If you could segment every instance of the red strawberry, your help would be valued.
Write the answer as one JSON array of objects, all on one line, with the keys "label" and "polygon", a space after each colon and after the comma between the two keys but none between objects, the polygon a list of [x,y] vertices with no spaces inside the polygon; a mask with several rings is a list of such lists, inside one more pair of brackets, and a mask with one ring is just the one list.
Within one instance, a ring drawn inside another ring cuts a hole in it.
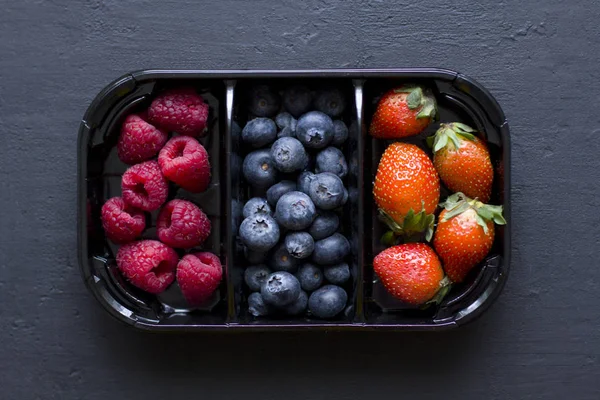
[{"label": "red strawberry", "polygon": [[494,223],[501,225],[506,223],[502,215],[502,206],[487,205],[467,197],[461,193],[456,193],[448,198],[442,206],[445,208],[440,214],[433,242],[435,249],[442,261],[447,275],[453,282],[462,282],[467,274],[471,270],[484,259],[491,249],[495,237]]},{"label": "red strawberry", "polygon": [[428,90],[425,90],[419,86],[410,85],[406,85],[391,90],[385,93],[380,100],[375,113],[372,119],[369,132],[372,137],[384,139],[393,139],[417,135],[423,131],[433,120],[437,114],[437,108],[435,99]]},{"label": "red strawberry", "polygon": [[427,238],[431,238],[434,219],[433,214],[439,201],[440,185],[437,173],[431,161],[425,152],[416,145],[398,142],[390,144],[381,157],[375,178],[373,194],[383,220],[387,223],[394,232],[408,235],[417,232],[429,231]]},{"label": "red strawberry", "polygon": [[218,257],[212,253],[206,252],[185,255],[179,262],[177,266],[176,278],[183,294],[189,304],[193,306],[198,306],[210,297],[217,288],[222,278],[222,266]]},{"label": "red strawberry", "polygon": [[387,291],[395,297],[400,300],[413,305],[420,305],[430,302],[439,302],[447,292],[449,282],[444,276],[440,261],[434,251],[429,245],[422,243],[410,243],[390,247],[378,254],[373,261],[374,272],[378,275]]},{"label": "red strawberry", "polygon": [[434,164],[442,181],[453,192],[462,192],[469,197],[478,199],[485,203],[490,200],[494,172],[487,147],[479,138],[474,135],[476,131],[472,128],[464,124],[456,122],[442,125],[433,137]]}]

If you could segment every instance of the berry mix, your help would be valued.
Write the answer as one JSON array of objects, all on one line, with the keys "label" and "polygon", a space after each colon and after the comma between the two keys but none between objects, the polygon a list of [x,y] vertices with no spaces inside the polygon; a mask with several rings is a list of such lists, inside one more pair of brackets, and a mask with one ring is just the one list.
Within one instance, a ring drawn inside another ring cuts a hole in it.
[{"label": "berry mix", "polygon": [[[108,239],[120,246],[116,256],[117,268],[132,285],[151,294],[160,294],[176,281],[186,301],[193,307],[202,305],[217,289],[222,278],[223,270],[219,257],[209,252],[195,251],[209,237],[212,223],[200,207],[188,200],[176,199],[168,201],[170,182],[192,193],[199,193],[207,190],[211,177],[211,168],[207,151],[197,139],[205,135],[209,108],[201,96],[191,88],[177,88],[158,95],[147,110],[127,116],[122,124],[117,146],[117,153],[120,160],[130,166],[123,175],[121,181],[122,196],[108,199],[103,205],[101,211],[102,226]],[[146,228],[147,213],[159,210],[156,226],[156,240],[139,240]],[[175,249],[188,252],[181,258]],[[169,132],[176,133],[169,139]]]},{"label": "berry mix", "polygon": [[351,252],[350,243],[341,231],[341,210],[348,200],[348,191],[344,182],[348,171],[348,165],[341,149],[348,137],[348,128],[342,118],[346,109],[346,98],[340,89],[322,89],[315,91],[306,86],[294,85],[278,91],[266,85],[257,85],[250,90],[250,95],[245,105],[251,117],[241,131],[241,147],[246,154],[241,165],[244,180],[255,196],[248,199],[242,209],[243,218],[237,231],[239,239],[243,245],[246,265],[244,280],[247,291],[248,312],[254,317],[277,316],[310,316],[322,319],[334,319],[344,312],[348,304],[348,290],[352,280],[348,259]]},{"label": "berry mix", "polygon": [[[349,199],[347,184],[349,169],[344,153],[349,131],[343,118],[348,109],[345,94],[337,88],[313,88],[297,84],[278,91],[267,85],[255,85],[243,105],[251,117],[238,132],[244,158],[237,165],[250,196],[234,210],[233,229],[243,247],[244,271],[243,277],[248,313],[254,317],[307,316],[331,321],[350,309],[348,291],[352,288],[351,245],[342,228],[342,212]],[[411,306],[420,307],[440,302],[453,284],[465,281],[468,275],[490,252],[495,238],[495,225],[505,225],[502,206],[490,204],[495,173],[486,142],[474,128],[459,122],[442,122],[435,134],[417,145],[414,139],[438,119],[436,101],[431,91],[420,85],[404,85],[385,92],[378,101],[368,131],[374,139],[385,140],[387,146],[380,159],[373,183],[373,195],[381,221],[390,228],[380,240],[387,247],[372,259],[373,269],[386,290],[394,297]],[[115,258],[119,271],[134,286],[151,294],[160,294],[176,281],[190,307],[202,306],[218,288],[224,272],[218,255],[199,250],[211,233],[211,221],[198,205],[183,199],[168,200],[170,184],[195,194],[207,190],[211,180],[210,156],[197,138],[206,136],[209,106],[192,87],[162,91],[145,111],[128,115],[122,123],[116,151],[120,160],[129,166],[121,178],[121,196],[107,199],[101,209],[102,226],[108,239],[120,246]],[[157,211],[156,236],[142,241],[149,212]],[[450,194],[441,204],[442,184]]]}]

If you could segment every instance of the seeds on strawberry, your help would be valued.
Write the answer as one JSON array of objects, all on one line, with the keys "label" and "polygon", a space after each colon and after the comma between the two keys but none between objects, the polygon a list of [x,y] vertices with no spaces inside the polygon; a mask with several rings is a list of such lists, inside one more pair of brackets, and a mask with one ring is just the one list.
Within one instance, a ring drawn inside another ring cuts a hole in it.
[{"label": "seeds on strawberry", "polygon": [[445,185],[453,192],[461,192],[469,197],[477,199],[485,203],[490,200],[494,172],[487,147],[475,134],[475,130],[467,125],[456,122],[442,125],[433,138],[434,165]]},{"label": "seeds on strawberry", "polygon": [[421,305],[430,301],[439,302],[447,292],[448,283],[444,276],[440,261],[431,247],[423,243],[411,243],[394,246],[386,249],[377,255],[373,261],[374,272],[378,275],[387,291],[401,301],[414,305]]},{"label": "seeds on strawberry", "polygon": [[437,114],[437,108],[435,99],[428,90],[424,90],[422,87],[413,85],[406,85],[391,90],[384,94],[380,100],[370,126],[369,132],[371,136],[383,139],[391,139],[412,136],[419,134],[430,124]]},{"label": "seeds on strawberry", "polygon": [[485,258],[490,251],[493,244],[495,234],[494,229],[494,223],[501,225],[506,223],[502,215],[502,206],[487,205],[467,197],[460,192],[451,196],[441,205],[445,208],[440,214],[433,242],[436,251],[442,260],[446,274],[454,282],[462,282],[470,271]]},{"label": "seeds on strawberry", "polygon": [[398,142],[390,145],[385,151],[380,160],[374,183],[373,194],[382,216],[393,231],[408,234],[425,231],[432,227],[433,219],[431,215],[435,210],[439,201],[440,186],[438,176],[433,164],[425,152],[416,145]]}]

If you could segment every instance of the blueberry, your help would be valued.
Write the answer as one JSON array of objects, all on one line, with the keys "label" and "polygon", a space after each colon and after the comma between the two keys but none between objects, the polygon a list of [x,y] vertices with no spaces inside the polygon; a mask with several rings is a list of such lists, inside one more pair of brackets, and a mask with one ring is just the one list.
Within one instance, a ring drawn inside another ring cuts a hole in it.
[{"label": "blueberry", "polygon": [[242,139],[245,143],[250,145],[255,148],[262,147],[273,142],[277,135],[277,128],[275,123],[270,118],[255,118],[247,123],[242,132]]},{"label": "blueberry", "polygon": [[278,93],[271,90],[267,85],[258,85],[251,89],[249,95],[250,95],[249,102],[249,111],[253,114],[259,117],[271,117],[275,115],[279,109],[281,101]]},{"label": "blueberry", "polygon": [[284,271],[294,273],[297,269],[299,264],[299,260],[291,256],[288,251],[284,243],[280,243],[275,249],[270,256],[268,263],[272,270],[277,271]]},{"label": "blueberry", "polygon": [[259,214],[268,215],[272,215],[272,210],[269,204],[266,199],[259,197],[254,197],[247,201],[243,208],[243,215],[245,219],[251,216]]},{"label": "blueberry", "polygon": [[288,127],[294,132],[296,127],[297,121],[290,113],[286,112],[283,112],[278,114],[275,118],[276,125],[281,129]]},{"label": "blueberry", "polygon": [[340,222],[338,216],[335,212],[329,211],[320,211],[310,227],[308,231],[314,240],[320,240],[330,236],[338,230]]},{"label": "blueberry", "polygon": [[309,193],[310,184],[315,178],[316,180],[316,175],[313,173],[309,171],[305,171],[300,174],[297,181],[297,187],[298,191],[302,192],[308,195]]},{"label": "blueberry", "polygon": [[274,184],[278,179],[278,172],[268,149],[262,149],[260,150],[256,150],[248,154],[243,161],[243,174],[247,182],[251,185],[258,188],[265,188]]},{"label": "blueberry", "polygon": [[271,313],[270,306],[266,304],[261,293],[257,292],[251,294],[248,298],[248,310],[250,314],[256,317],[265,316]]},{"label": "blueberry", "polygon": [[302,259],[309,257],[312,253],[314,249],[314,241],[312,237],[309,233],[305,232],[292,232],[287,234],[284,241],[286,248],[291,256],[295,258]]},{"label": "blueberry", "polygon": [[308,296],[305,291],[301,290],[299,296],[294,302],[289,305],[285,307],[284,312],[289,315],[294,316],[299,315],[305,312],[307,307],[308,301]]},{"label": "blueberry", "polygon": [[322,285],[323,281],[323,273],[320,268],[310,263],[305,263],[300,266],[297,273],[295,275],[299,281],[303,290],[308,291],[313,291],[317,289]]},{"label": "blueberry", "polygon": [[283,105],[286,110],[294,116],[298,117],[309,110],[311,106],[312,99],[312,95],[310,90],[306,86],[296,85],[288,87],[284,92],[283,97]]},{"label": "blueberry", "polygon": [[338,88],[330,88],[321,90],[317,93],[315,98],[314,105],[316,109],[332,117],[337,117],[341,115],[345,109],[346,103],[344,95],[342,91]]},{"label": "blueberry", "polygon": [[299,282],[296,277],[289,273],[284,271],[278,271],[269,275],[261,288],[261,294],[265,302],[276,307],[282,308],[293,303],[297,299],[301,292],[301,287]]},{"label": "blueberry", "polygon": [[265,282],[267,277],[272,271],[265,265],[260,265],[250,266],[245,270],[244,275],[244,280],[249,289],[254,292],[260,291],[261,286]]},{"label": "blueberry", "polygon": [[315,242],[315,247],[312,256],[312,260],[319,265],[331,265],[341,263],[350,252],[350,244],[346,238],[341,233],[334,233],[334,234],[324,239]]},{"label": "blueberry", "polygon": [[299,118],[296,130],[296,136],[307,148],[317,148],[317,149],[326,147],[333,140],[333,123],[330,117],[323,113],[318,111],[311,111]]},{"label": "blueberry", "polygon": [[335,174],[341,178],[345,177],[348,171],[348,166],[345,158],[341,150],[335,147],[327,147],[318,154],[316,158],[316,165],[315,172],[320,173],[325,172],[329,172]]},{"label": "blueberry", "polygon": [[277,138],[288,137],[295,137],[295,131],[291,129],[293,128],[287,127],[285,127],[279,131],[277,135]]},{"label": "blueberry", "polygon": [[331,285],[326,285],[312,293],[309,299],[308,306],[311,314],[319,318],[325,319],[334,317],[342,311],[346,305],[348,299],[346,291],[339,286]]},{"label": "blueberry", "polygon": [[348,136],[348,129],[345,123],[341,120],[334,120],[333,123],[333,132],[334,130],[332,144],[339,147],[347,140]]},{"label": "blueberry", "polygon": [[345,189],[343,183],[337,175],[327,172],[317,174],[310,184],[309,189],[309,193],[310,197],[316,206],[324,210],[329,210],[334,209],[344,204]]},{"label": "blueberry", "polygon": [[307,156],[306,152],[302,143],[295,138],[289,137],[283,137],[276,140],[271,147],[271,155],[274,162],[275,166],[279,171],[288,173],[300,170],[304,167]]},{"label": "blueberry", "polygon": [[309,227],[312,223],[316,215],[316,208],[309,196],[301,192],[295,191],[284,194],[277,203],[275,213],[275,217],[279,224],[287,229],[296,230],[301,230]]},{"label": "blueberry", "polygon": [[349,197],[349,193],[347,189],[345,187],[344,189],[342,201],[342,205],[347,203],[345,202],[347,202]]},{"label": "blueberry", "polygon": [[239,232],[240,238],[247,247],[252,250],[262,252],[267,251],[276,245],[280,236],[279,226],[275,220],[270,215],[255,215],[244,219],[240,227]]},{"label": "blueberry", "polygon": [[275,206],[280,198],[286,193],[296,190],[296,183],[288,180],[284,180],[272,186],[267,190],[266,194],[268,202],[272,205]]},{"label": "blueberry", "polygon": [[328,266],[324,266],[324,275],[327,280],[331,283],[337,285],[341,285],[345,283],[349,280],[351,275],[349,267],[347,263],[341,263],[336,265]]},{"label": "blueberry", "polygon": [[268,253],[266,252],[255,251],[245,247],[244,250],[244,256],[246,260],[249,264],[261,264],[267,261]]}]

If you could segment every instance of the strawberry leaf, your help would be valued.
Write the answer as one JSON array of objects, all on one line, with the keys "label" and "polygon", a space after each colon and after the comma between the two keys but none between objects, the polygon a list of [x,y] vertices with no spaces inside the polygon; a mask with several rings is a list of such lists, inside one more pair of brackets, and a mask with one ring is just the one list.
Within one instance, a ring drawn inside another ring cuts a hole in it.
[{"label": "strawberry leaf", "polygon": [[442,222],[445,222],[454,217],[461,214],[470,208],[470,205],[466,202],[461,202],[455,207],[450,209],[450,210],[446,209],[447,211],[444,215]]},{"label": "strawberry leaf", "polygon": [[429,214],[426,218],[426,225],[427,229],[426,234],[426,239],[428,242],[432,239],[434,231],[435,216],[433,214]]},{"label": "strawberry leaf", "polygon": [[409,94],[406,99],[407,105],[409,109],[415,109],[421,106],[423,99],[423,93],[421,88],[419,87],[415,87]]},{"label": "strawberry leaf", "polygon": [[437,113],[437,106],[435,101],[433,97],[429,96],[425,96],[425,98],[423,102],[423,106],[421,110],[417,115],[417,119],[424,118],[430,118],[434,119],[436,117]]},{"label": "strawberry leaf", "polygon": [[468,133],[475,133],[476,131],[476,130],[465,124],[457,122],[454,122],[452,125],[460,130],[460,131]]},{"label": "strawberry leaf", "polygon": [[383,234],[380,240],[383,245],[388,246],[392,246],[396,244],[396,240],[397,238],[394,232],[390,230],[391,231],[387,231],[384,235]]},{"label": "strawberry leaf", "polygon": [[433,150],[434,154],[446,146],[448,142],[448,136],[444,134],[443,134],[439,136],[436,136],[434,144]]},{"label": "strawberry leaf", "polygon": [[431,148],[433,147],[436,139],[436,135],[433,135],[426,138],[426,142],[428,147]]},{"label": "strawberry leaf", "polygon": [[478,214],[476,216],[477,223],[483,228],[485,234],[487,235],[489,231],[487,225],[486,221]]},{"label": "strawberry leaf", "polygon": [[503,214],[494,214],[493,219],[494,222],[498,225],[506,225],[506,221],[502,215]]}]

